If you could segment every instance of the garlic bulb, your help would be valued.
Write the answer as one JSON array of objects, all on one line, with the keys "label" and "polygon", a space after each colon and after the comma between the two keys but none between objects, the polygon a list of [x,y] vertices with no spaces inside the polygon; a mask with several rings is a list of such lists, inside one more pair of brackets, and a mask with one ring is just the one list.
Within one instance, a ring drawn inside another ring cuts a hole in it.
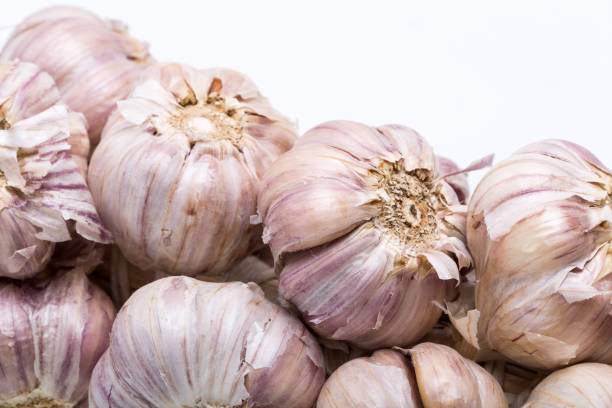
[{"label": "garlic bulb", "polygon": [[257,190],[262,173],[279,154],[290,148],[296,136],[293,125],[271,107],[259,93],[252,82],[242,74],[224,69],[197,70],[183,65],[159,64],[146,71],[137,87],[127,100],[119,102],[117,111],[112,114],[103,133],[103,139],[92,157],[89,172],[89,182],[95,202],[104,222],[114,234],[117,244],[128,261],[145,270],[153,269],[172,274],[221,273],[260,246],[260,229],[250,224],[250,216],[255,213]]},{"label": "garlic bulb", "polygon": [[43,280],[16,281],[0,280],[0,359],[0,406],[8,408],[15,407],[46,407],[71,408],[86,400],[91,373],[97,361],[108,346],[111,327],[114,316],[114,309],[111,301],[104,292],[91,283],[83,272],[77,268]]},{"label": "garlic bulb", "polygon": [[151,61],[146,45],[128,36],[126,26],[119,21],[111,20],[104,21],[91,13],[76,7],[57,6],[42,10],[31,15],[18,25],[7,41],[0,55],[1,60],[17,59],[35,63],[51,74],[57,83],[63,100],[70,108],[84,114],[89,124],[89,134],[93,147],[98,143],[100,133],[109,114],[114,108],[115,102],[127,96],[134,82],[143,70]]},{"label": "garlic bulb", "polygon": [[475,310],[471,311],[472,342],[479,348],[490,348],[527,367],[550,369],[585,360],[612,362],[612,270],[610,241],[612,237],[610,195],[612,188],[612,174],[597,158],[580,146],[562,140],[548,140],[526,146],[499,164],[482,179],[470,201],[467,222],[467,238],[476,266]]},{"label": "garlic bulb", "polygon": [[189,277],[171,277],[158,280],[138,290],[127,302],[118,314],[113,327],[110,346],[97,365],[92,376],[89,396],[90,408],[182,407],[186,408],[213,407],[312,407],[325,378],[321,351],[315,340],[301,322],[280,307],[266,300],[261,290],[255,284],[202,282]]},{"label": "garlic bulb", "polygon": [[51,77],[31,63],[0,63],[0,228],[2,235],[0,242],[0,276],[15,278],[28,278],[42,270],[51,257],[56,242],[71,240],[71,231],[89,240],[104,243],[111,242],[111,234],[101,225],[82,173],[86,165],[87,147],[84,118],[58,103],[59,95]]},{"label": "garlic bulb", "polygon": [[441,302],[459,280],[459,270],[470,266],[471,258],[464,243],[465,207],[460,205],[456,192],[444,179],[436,178],[436,158],[427,142],[415,132],[403,126],[391,125],[375,128],[354,122],[334,121],[317,126],[298,139],[294,148],[279,158],[266,173],[262,181],[258,201],[258,213],[264,225],[264,242],[269,244],[280,269],[280,293],[300,310],[305,321],[322,337],[349,341],[358,347],[370,349],[414,343],[434,326],[442,311],[433,302]]},{"label": "garlic bulb", "polygon": [[350,408],[434,408],[485,408],[508,407],[501,387],[489,373],[477,364],[460,356],[457,352],[446,346],[430,343],[422,343],[410,350],[411,363],[399,351],[388,349],[376,351],[370,358],[358,358],[345,363],[332,374],[323,386],[317,402],[317,408],[333,408],[337,407]]},{"label": "garlic bulb", "polygon": [[556,371],[544,379],[532,392],[523,408],[607,408],[612,407],[612,366],[598,363],[583,363]]}]

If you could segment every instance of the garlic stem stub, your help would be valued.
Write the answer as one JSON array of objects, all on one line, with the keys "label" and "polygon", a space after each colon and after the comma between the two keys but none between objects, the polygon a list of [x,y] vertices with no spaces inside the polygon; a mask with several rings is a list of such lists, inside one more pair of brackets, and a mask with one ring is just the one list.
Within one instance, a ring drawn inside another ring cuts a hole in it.
[{"label": "garlic stem stub", "polygon": [[523,366],[541,369],[552,369],[581,361],[612,362],[612,245],[611,211],[612,174],[594,155],[578,145],[563,140],[546,140],[526,146],[495,166],[479,183],[469,204],[467,223],[468,244],[475,261],[476,274],[474,326],[472,341],[478,348],[493,349]]},{"label": "garlic stem stub", "polygon": [[478,364],[462,357],[450,347],[432,343],[422,343],[409,350],[410,361],[400,351],[389,349],[378,350],[370,357],[357,358],[346,363],[336,370],[328,379],[322,389],[317,402],[316,408],[422,408],[507,408],[506,399],[500,386],[492,376]]},{"label": "garlic stem stub", "polygon": [[612,366],[599,363],[582,363],[553,372],[545,378],[531,393],[523,408],[607,408],[612,407]]},{"label": "garlic stem stub", "polygon": [[85,120],[81,114],[70,111],[66,106],[58,102],[59,94],[51,77],[31,63],[10,62],[0,64],[0,228],[2,235],[0,242],[0,276],[18,279],[31,277],[42,270],[52,257],[56,242],[69,241],[73,236],[80,236],[88,240],[101,243],[110,243],[113,237],[101,224],[83,175],[86,169],[87,145],[85,127]]},{"label": "garlic stem stub", "polygon": [[43,408],[72,408],[86,400],[91,373],[97,361],[108,346],[111,328],[115,313],[112,302],[104,292],[89,281],[83,271],[77,268],[57,274],[50,278],[19,281],[0,279],[0,406],[6,408],[32,407]]},{"label": "garlic stem stub", "polygon": [[62,100],[73,110],[84,114],[89,124],[89,135],[93,148],[97,145],[103,127],[116,102],[126,97],[142,71],[152,62],[147,45],[136,40],[127,34],[127,26],[117,20],[104,20],[81,8],[64,6],[55,6],[37,12],[29,16],[16,27],[4,46],[0,55],[0,59],[5,61],[15,59],[35,63],[50,74],[55,80],[61,93]]},{"label": "garlic stem stub", "polygon": [[262,181],[258,201],[259,216],[264,225],[264,242],[269,244],[280,271],[280,293],[300,310],[305,321],[321,336],[336,340],[345,340],[366,349],[413,344],[433,327],[442,312],[433,301],[442,303],[449,291],[454,289],[460,279],[460,270],[471,266],[471,257],[464,243],[465,206],[460,205],[456,192],[443,178],[435,177],[437,160],[430,145],[413,130],[397,124],[375,128],[349,121],[333,121],[317,126],[299,138],[293,149],[281,156],[266,173]]},{"label": "garlic stem stub", "polygon": [[158,64],[146,71],[138,85],[127,99],[118,103],[118,109],[111,115],[103,133],[102,140],[91,159],[88,179],[94,200],[105,224],[113,233],[117,244],[128,261],[144,270],[157,270],[171,274],[221,273],[261,246],[261,227],[250,225],[250,217],[256,213],[256,195],[262,173],[280,154],[291,147],[296,137],[294,125],[273,109],[248,78],[237,72],[225,69],[199,70],[180,64]]},{"label": "garlic stem stub", "polygon": [[146,285],[133,294],[118,314],[112,329],[110,346],[94,369],[89,394],[90,408],[184,407],[189,408],[212,407],[258,407],[309,408],[313,406],[324,380],[324,367],[321,351],[314,338],[301,322],[278,305],[266,300],[260,288],[256,284],[203,282],[187,277],[168,277]]}]

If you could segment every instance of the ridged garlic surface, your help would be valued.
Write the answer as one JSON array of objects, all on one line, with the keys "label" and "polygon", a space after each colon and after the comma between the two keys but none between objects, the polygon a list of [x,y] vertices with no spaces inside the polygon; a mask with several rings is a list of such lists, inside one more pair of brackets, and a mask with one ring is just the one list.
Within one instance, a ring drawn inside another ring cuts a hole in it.
[{"label": "ridged garlic surface", "polygon": [[472,342],[482,349],[492,349],[524,366],[550,369],[585,360],[612,362],[612,267],[611,259],[612,215],[610,196],[612,189],[612,174],[594,155],[578,145],[560,140],[546,140],[526,146],[495,166],[481,181],[470,200],[467,221],[468,244],[474,258],[476,275],[475,310],[471,312]]},{"label": "ridged garlic surface", "polygon": [[81,114],[70,111],[65,105],[59,102],[59,93],[51,77],[31,63],[8,62],[0,64],[0,230],[2,234],[0,241],[0,276],[20,279],[30,277],[42,270],[52,257],[56,242],[70,241],[71,233],[91,241],[106,243],[111,242],[111,234],[102,226],[83,176],[87,165],[88,145],[85,120]]},{"label": "ridged garlic surface", "polygon": [[77,268],[70,271],[56,274],[51,278],[22,281],[0,280],[0,406],[6,408],[70,408],[86,403],[90,376],[97,361],[108,346],[111,328],[115,313],[112,302],[104,292],[89,281],[84,272]]},{"label": "ridged garlic surface", "polygon": [[607,408],[612,407],[612,366],[598,363],[582,363],[559,370],[546,377],[531,393],[526,403],[522,408]]},{"label": "ridged garlic surface", "polygon": [[176,64],[158,64],[146,71],[140,83],[126,100],[119,102],[117,111],[112,114],[103,133],[102,140],[92,157],[88,177],[94,200],[103,220],[115,236],[115,241],[128,261],[145,270],[153,269],[172,274],[221,273],[245,257],[260,245],[261,229],[250,224],[250,217],[256,213],[256,194],[262,173],[277,156],[291,147],[296,136],[294,125],[273,109],[248,78],[237,72],[225,69],[199,70]]},{"label": "ridged garlic surface", "polygon": [[89,396],[90,408],[134,408],[146,407],[171,408],[232,407],[311,408],[325,379],[321,351],[314,338],[299,320],[277,305],[265,299],[261,289],[254,284],[202,282],[188,277],[167,277],[145,286],[134,293],[118,314],[113,327],[110,346],[93,371]]},{"label": "ridged garlic surface", "polygon": [[360,347],[370,349],[414,343],[433,327],[442,312],[433,301],[442,303],[448,291],[455,287],[459,279],[459,270],[470,266],[471,259],[464,242],[465,207],[460,205],[456,192],[444,179],[435,177],[437,160],[430,145],[413,130],[399,125],[372,127],[350,121],[333,121],[317,126],[299,138],[293,149],[281,156],[266,173],[262,181],[258,201],[258,214],[264,225],[263,241],[269,244],[280,270],[280,293],[300,310],[306,322],[321,336],[336,340],[347,340]]},{"label": "ridged garlic surface", "polygon": [[317,402],[317,408],[488,408],[507,408],[506,399],[500,386],[490,374],[479,365],[462,357],[454,350],[441,344],[423,343],[416,346],[409,351],[410,360],[397,350],[385,349],[377,351],[370,357],[357,358],[346,363],[336,370],[328,379],[322,389]]},{"label": "ridged garlic surface", "polygon": [[37,64],[54,78],[60,90],[62,99],[72,110],[84,113],[89,125],[89,135],[93,147],[98,143],[100,133],[108,116],[118,100],[123,99],[130,91],[134,82],[143,70],[151,61],[147,45],[136,40],[127,34],[127,27],[121,22],[114,20],[104,20],[85,10],[76,7],[54,6],[37,12],[29,16],[17,26],[6,43],[0,55],[0,60],[11,60],[16,58]]}]

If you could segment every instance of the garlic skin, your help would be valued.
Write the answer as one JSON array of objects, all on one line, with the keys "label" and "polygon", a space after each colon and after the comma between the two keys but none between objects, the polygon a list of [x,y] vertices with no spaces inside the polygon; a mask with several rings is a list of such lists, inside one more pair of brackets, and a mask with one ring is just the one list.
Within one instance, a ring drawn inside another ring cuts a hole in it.
[{"label": "garlic skin", "polygon": [[556,371],[545,378],[532,392],[523,408],[608,408],[612,406],[612,366],[598,363],[582,363]]},{"label": "garlic skin", "polygon": [[108,346],[112,322],[115,314],[112,302],[104,292],[89,281],[83,271],[78,268],[66,272],[55,274],[51,279],[20,281],[0,280],[0,406],[8,408],[15,407],[35,407],[72,408],[86,400],[91,373],[97,361]]},{"label": "garlic skin", "polygon": [[612,272],[610,239],[612,238],[610,196],[612,189],[612,174],[594,155],[578,145],[563,140],[545,140],[525,147],[497,165],[480,181],[469,204],[467,222],[468,244],[475,261],[476,282],[475,293],[475,308],[472,312],[472,342],[479,348],[492,349],[525,366],[540,369],[550,369],[585,360],[612,363]]},{"label": "garlic skin", "polygon": [[457,164],[448,158],[439,155],[436,156],[437,162],[436,168],[439,175],[444,176],[453,173],[452,175],[445,177],[445,181],[455,190],[458,199],[461,204],[466,204],[470,194],[470,190],[468,181],[467,174],[461,171]]},{"label": "garlic skin", "polygon": [[63,6],[56,6],[41,10],[29,16],[17,26],[6,43],[0,55],[0,59],[5,61],[17,58],[22,61],[33,62],[49,73],[55,80],[61,93],[62,100],[72,109],[84,114],[89,124],[89,136],[94,147],[98,142],[101,131],[108,116],[113,109],[117,101],[126,97],[143,69],[151,63],[147,45],[135,40],[127,34],[127,27],[121,22],[114,20],[103,20],[82,8]]},{"label": "garlic skin", "polygon": [[85,118],[80,114],[71,112],[65,105],[58,103],[59,95],[51,77],[32,64],[26,63],[0,63],[0,228],[2,235],[0,242],[0,276],[20,279],[33,276],[44,268],[51,258],[56,242],[69,241],[73,235],[101,243],[111,243],[112,236],[101,224],[83,176],[86,166],[87,147]]},{"label": "garlic skin", "polygon": [[255,284],[202,282],[188,277],[167,277],[145,286],[134,293],[119,312],[113,326],[110,347],[94,369],[89,394],[90,408],[186,407],[266,407],[275,408],[312,407],[324,381],[324,371],[321,351],[314,338],[299,320],[280,307],[266,300],[261,290]]},{"label": "garlic skin", "polygon": [[299,309],[308,325],[322,337],[348,341],[361,348],[372,349],[413,344],[433,327],[442,312],[433,301],[442,303],[447,293],[459,282],[459,269],[470,267],[471,259],[464,242],[465,207],[460,205],[456,192],[444,179],[434,178],[437,160],[430,145],[413,130],[399,125],[388,125],[375,128],[354,122],[334,121],[317,126],[299,138],[293,149],[281,156],[266,173],[262,181],[258,201],[259,216],[264,225],[264,242],[269,244],[280,272],[280,294]]},{"label": "garlic skin", "polygon": [[345,363],[332,374],[323,386],[317,402],[317,408],[422,408],[487,408],[508,407],[501,387],[489,373],[477,364],[460,356],[457,352],[446,346],[430,343],[423,343],[416,346],[409,351],[411,362],[397,350],[385,349],[377,351],[370,357],[358,358]]},{"label": "garlic skin", "polygon": [[250,224],[250,217],[256,213],[256,193],[262,173],[278,155],[290,148],[296,136],[293,124],[273,109],[248,78],[239,73],[225,69],[198,70],[180,64],[158,64],[145,71],[139,84],[127,99],[118,103],[118,109],[111,116],[103,132],[102,141],[92,156],[88,178],[93,197],[102,219],[113,233],[117,244],[128,261],[143,270],[154,270],[172,274],[221,273],[260,247],[261,229]]}]

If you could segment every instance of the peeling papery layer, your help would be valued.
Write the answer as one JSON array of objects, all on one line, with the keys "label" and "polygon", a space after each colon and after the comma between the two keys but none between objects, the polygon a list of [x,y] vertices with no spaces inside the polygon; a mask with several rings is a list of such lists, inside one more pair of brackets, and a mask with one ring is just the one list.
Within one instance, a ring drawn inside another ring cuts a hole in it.
[{"label": "peeling papery layer", "polygon": [[[585,360],[612,362],[612,266],[610,252],[612,211],[608,194],[612,189],[612,177],[598,160],[584,149],[563,141],[550,140],[527,146],[499,164],[483,178],[473,195],[468,212],[468,243],[475,260],[476,280],[475,305],[478,316],[477,341],[484,348],[492,349],[525,366],[536,368],[550,369]],[[469,336],[473,337],[473,325]]]},{"label": "peeling papery layer", "polygon": [[335,340],[344,340],[368,349],[412,344],[433,327],[441,312],[433,303],[442,301],[460,279],[460,271],[471,266],[471,257],[465,245],[465,207],[460,204],[457,193],[444,179],[435,177],[437,160],[430,145],[413,130],[399,125],[388,125],[375,128],[354,122],[334,121],[317,126],[299,138],[293,149],[279,158],[266,173],[261,183],[258,201],[258,218],[264,223],[263,241],[269,244],[280,273],[280,293],[298,308],[306,321],[320,336]]},{"label": "peeling papery layer", "polygon": [[185,277],[171,277],[156,281],[138,290],[123,307],[114,324],[110,347],[94,371],[89,396],[91,407],[160,407],[245,406],[312,407],[324,379],[323,361],[320,349],[313,337],[297,319],[264,298],[262,291],[255,284],[231,283],[208,283]]},{"label": "peeling papery layer", "polygon": [[89,184],[103,220],[115,236],[117,244],[128,261],[142,270],[174,274],[222,273],[261,246],[261,227],[250,223],[251,218],[256,212],[256,198],[260,176],[277,156],[290,148],[296,136],[293,124],[273,109],[248,78],[234,71],[223,69],[199,70],[180,64],[157,64],[148,69],[130,96],[119,103],[117,111],[109,118],[102,141],[92,158],[89,174]]}]

